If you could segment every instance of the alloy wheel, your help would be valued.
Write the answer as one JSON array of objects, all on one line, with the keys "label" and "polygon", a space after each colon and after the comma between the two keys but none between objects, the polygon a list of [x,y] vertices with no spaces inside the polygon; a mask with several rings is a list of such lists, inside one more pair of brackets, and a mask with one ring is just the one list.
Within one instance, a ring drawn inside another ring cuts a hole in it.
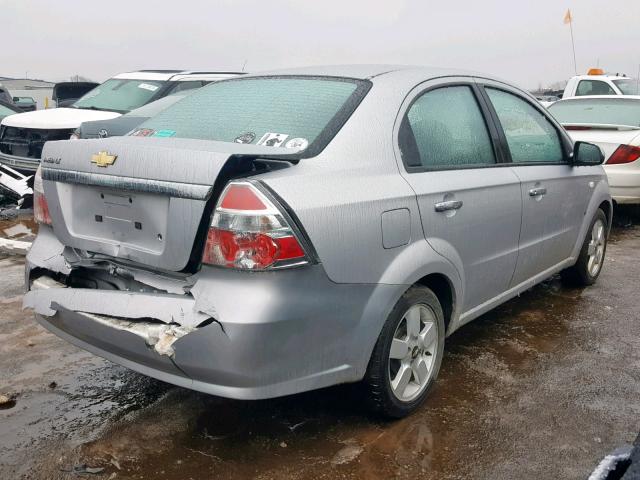
[{"label": "alloy wheel", "polygon": [[593,277],[597,276],[601,268],[603,261],[606,242],[606,232],[604,223],[601,219],[597,219],[592,228],[591,237],[588,247],[587,253],[588,255],[587,269],[590,275]]},{"label": "alloy wheel", "polygon": [[394,334],[389,353],[389,377],[393,394],[398,399],[404,402],[412,401],[423,392],[431,379],[438,345],[438,329],[436,316],[429,306],[422,304],[417,304],[408,309],[397,326]]}]

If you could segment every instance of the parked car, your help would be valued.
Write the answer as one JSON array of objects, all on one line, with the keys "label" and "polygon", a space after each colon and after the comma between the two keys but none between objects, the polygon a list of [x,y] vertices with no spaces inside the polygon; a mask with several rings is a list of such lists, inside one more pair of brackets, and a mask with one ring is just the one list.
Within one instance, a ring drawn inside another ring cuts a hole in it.
[{"label": "parked car", "polygon": [[640,96],[599,96],[597,97],[582,97],[559,101],[549,107],[549,111],[562,123],[574,140],[591,142],[600,146],[606,158],[604,168],[607,174],[613,200],[618,203],[640,204]]},{"label": "parked car", "polygon": [[122,136],[133,130],[142,123],[172,105],[186,96],[183,94],[174,94],[162,98],[141,107],[114,119],[83,122],[71,137],[75,139],[104,138],[114,136]]},{"label": "parked car", "polygon": [[168,70],[142,70],[142,71],[119,74],[87,93],[68,108],[57,108],[25,113],[3,120],[0,126],[0,163],[8,165],[21,171],[34,173],[40,162],[42,147],[46,141],[69,139],[82,122],[88,121],[112,119],[148,103],[168,95],[200,87],[211,82],[239,75],[232,72],[203,72]]},{"label": "parked car", "polygon": [[560,99],[559,97],[551,95],[539,95],[541,96],[536,96],[536,98],[540,103],[542,105],[546,108],[550,106],[552,104]]},{"label": "parked car", "polygon": [[4,118],[10,115],[16,114],[21,112],[21,110],[12,103],[5,102],[1,100],[0,101],[0,121]]},{"label": "parked car", "polygon": [[[10,198],[18,203],[18,208],[30,208],[32,205],[32,190],[28,185],[30,178],[6,166],[0,164],[0,195]],[[8,103],[0,100],[0,121],[7,116],[22,112],[12,103]]]},{"label": "parked car", "polygon": [[46,143],[35,185],[35,216],[41,227],[27,258],[25,307],[34,307],[38,321],[52,332],[85,349],[140,372],[181,386],[229,398],[256,399],[286,395],[341,383],[363,381],[371,408],[395,418],[416,410],[430,390],[440,369],[447,334],[559,271],[567,281],[588,286],[596,281],[603,264],[613,210],[599,147],[583,142],[573,143],[564,130],[530,94],[497,80],[453,70],[388,66],[342,66],[287,70],[220,81],[196,92],[142,124],[128,137]]},{"label": "parked car", "polygon": [[601,69],[590,69],[587,75],[578,75],[571,78],[568,82],[564,90],[562,97],[564,99],[581,96],[633,95],[640,95],[638,80],[630,78],[622,74],[607,74]]},{"label": "parked car", "polygon": [[87,93],[99,86],[99,84],[94,82],[60,82],[54,85],[52,95],[52,99],[57,107],[68,107],[72,105]]},{"label": "parked car", "polygon": [[13,103],[23,112],[31,112],[37,110],[37,105],[35,100],[31,97],[13,97]]}]

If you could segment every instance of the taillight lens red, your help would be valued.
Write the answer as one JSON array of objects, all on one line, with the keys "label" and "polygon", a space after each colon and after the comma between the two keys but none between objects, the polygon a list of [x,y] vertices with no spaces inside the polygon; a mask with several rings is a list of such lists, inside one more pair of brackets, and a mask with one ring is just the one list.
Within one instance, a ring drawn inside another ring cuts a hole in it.
[{"label": "taillight lens red", "polygon": [[627,145],[620,145],[614,152],[605,164],[611,165],[614,164],[621,164],[632,163],[640,158],[640,147],[633,146]]},{"label": "taillight lens red", "polygon": [[296,234],[289,223],[272,201],[256,187],[248,182],[232,182],[224,189],[213,216],[203,255],[203,262],[208,264],[247,270],[261,270],[284,267],[308,263],[308,258]]},{"label": "taillight lens red", "polygon": [[34,218],[37,223],[51,225],[52,221],[50,215],[48,204],[44,192],[40,166],[38,167],[34,179],[33,197],[34,211]]}]

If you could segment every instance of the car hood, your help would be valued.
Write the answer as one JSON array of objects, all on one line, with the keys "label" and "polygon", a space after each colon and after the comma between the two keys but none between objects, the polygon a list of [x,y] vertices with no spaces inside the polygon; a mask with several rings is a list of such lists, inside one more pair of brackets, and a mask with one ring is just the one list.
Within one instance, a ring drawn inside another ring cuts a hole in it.
[{"label": "car hood", "polygon": [[89,121],[112,119],[122,115],[116,112],[90,110],[70,108],[57,108],[23,113],[7,116],[2,121],[2,125],[6,126],[23,128],[44,129],[66,129],[77,128],[82,122]]}]

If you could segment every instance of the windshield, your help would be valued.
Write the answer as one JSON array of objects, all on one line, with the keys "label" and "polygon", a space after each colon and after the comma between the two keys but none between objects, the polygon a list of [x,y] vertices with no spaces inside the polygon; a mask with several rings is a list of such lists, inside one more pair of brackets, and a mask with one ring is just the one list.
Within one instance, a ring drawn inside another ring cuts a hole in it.
[{"label": "windshield", "polygon": [[149,118],[154,116],[175,103],[187,96],[186,92],[185,94],[175,94],[166,96],[145,105],[126,114],[126,116],[137,117],[144,117]]},{"label": "windshield", "polygon": [[620,80],[613,80],[613,82],[620,90],[624,95],[640,95],[640,92],[638,80],[634,79],[622,79]]},{"label": "windshield", "polygon": [[330,141],[357,106],[369,87],[369,82],[350,79],[327,77],[295,77],[283,76],[235,79],[217,82],[204,87],[145,122],[132,135],[192,138],[286,148],[306,149],[307,156],[318,153]]},{"label": "windshield", "polygon": [[15,114],[16,112],[1,104],[0,105],[0,117],[4,117],[10,115]]},{"label": "windshield", "polygon": [[87,93],[73,104],[73,108],[103,110],[124,113],[141,106],[147,103],[156,95],[158,91],[166,82],[145,80],[115,79],[110,79]]},{"label": "windshield", "polygon": [[640,126],[640,100],[634,99],[627,99],[621,98],[612,98],[569,100],[560,101],[548,107],[549,112],[562,124],[587,124],[632,126],[636,127]]}]

